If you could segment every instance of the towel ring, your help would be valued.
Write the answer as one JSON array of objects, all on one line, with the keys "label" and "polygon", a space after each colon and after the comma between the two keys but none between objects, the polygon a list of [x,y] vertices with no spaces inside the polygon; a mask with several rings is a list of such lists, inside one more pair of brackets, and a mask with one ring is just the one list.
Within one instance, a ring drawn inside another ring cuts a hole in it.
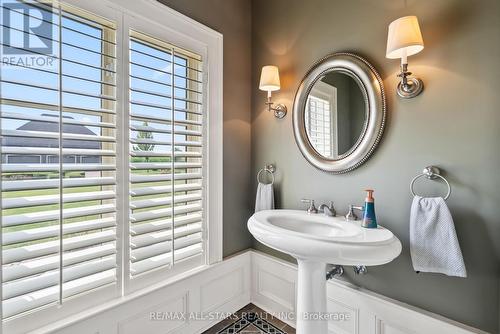
[{"label": "towel ring", "polygon": [[260,181],[260,177],[262,173],[262,172],[266,172],[270,174],[272,179],[270,184],[274,184],[275,178],[274,174],[275,170],[275,168],[273,164],[264,166],[264,168],[260,169],[257,175],[257,179],[258,183],[263,183]]},{"label": "towel ring", "polygon": [[434,179],[439,178],[445,182],[448,188],[448,192],[444,198],[444,200],[446,200],[450,197],[451,193],[451,187],[448,181],[444,177],[440,175],[440,169],[434,166],[428,166],[423,170],[422,174],[420,174],[413,178],[410,184],[410,191],[413,196],[417,196],[413,189],[415,181],[420,178],[424,176],[429,179]]}]

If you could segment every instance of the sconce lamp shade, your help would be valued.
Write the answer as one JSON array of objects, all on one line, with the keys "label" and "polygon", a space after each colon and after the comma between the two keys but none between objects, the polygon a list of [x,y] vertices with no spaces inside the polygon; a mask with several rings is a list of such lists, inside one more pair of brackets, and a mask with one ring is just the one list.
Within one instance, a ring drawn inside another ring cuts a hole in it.
[{"label": "sconce lamp shade", "polygon": [[280,83],[278,67],[276,66],[269,65],[267,66],[263,66],[262,68],[259,86],[260,91],[261,90],[270,92],[271,91],[276,91],[280,89]]},{"label": "sconce lamp shade", "polygon": [[423,40],[418,21],[417,16],[405,16],[407,17],[402,17],[389,24],[386,57],[391,59],[404,58],[415,54],[423,50],[424,46]]}]

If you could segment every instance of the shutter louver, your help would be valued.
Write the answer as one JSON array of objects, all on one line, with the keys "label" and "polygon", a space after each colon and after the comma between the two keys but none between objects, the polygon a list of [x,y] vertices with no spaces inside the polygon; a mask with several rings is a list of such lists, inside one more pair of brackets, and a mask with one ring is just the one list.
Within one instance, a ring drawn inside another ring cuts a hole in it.
[{"label": "shutter louver", "polygon": [[[26,6],[34,6],[50,15],[53,35],[49,37],[53,44],[54,66],[50,68],[16,65],[14,69],[2,68],[1,87],[1,126],[2,146],[1,159],[2,251],[3,317],[7,318],[51,303],[62,302],[66,298],[117,282],[116,239],[116,84],[115,80],[116,50],[116,33],[114,23],[66,5],[19,1]],[[20,10],[16,14],[19,20],[30,12]],[[17,34],[25,35],[33,32],[19,30]],[[29,56],[39,56],[26,48]]]},{"label": "shutter louver", "polygon": [[203,97],[202,93],[203,81],[202,61],[200,56],[131,30],[130,37],[130,170],[130,273],[132,278],[158,268],[175,266],[176,263],[203,253],[204,246],[203,199],[203,118]]}]

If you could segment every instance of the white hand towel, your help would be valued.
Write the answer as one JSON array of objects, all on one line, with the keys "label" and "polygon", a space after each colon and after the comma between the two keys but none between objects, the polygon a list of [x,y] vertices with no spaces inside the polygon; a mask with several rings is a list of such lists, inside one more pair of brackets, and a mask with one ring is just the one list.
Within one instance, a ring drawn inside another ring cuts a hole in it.
[{"label": "white hand towel", "polygon": [[410,218],[410,250],[413,266],[416,271],[441,273],[451,276],[466,277],[466,270],[451,214],[443,198],[439,197],[431,198],[424,198],[419,196],[415,196],[412,204]]},{"label": "white hand towel", "polygon": [[273,184],[263,184],[259,182],[258,184],[256,197],[255,208],[255,212],[266,210],[274,209],[274,197]]}]

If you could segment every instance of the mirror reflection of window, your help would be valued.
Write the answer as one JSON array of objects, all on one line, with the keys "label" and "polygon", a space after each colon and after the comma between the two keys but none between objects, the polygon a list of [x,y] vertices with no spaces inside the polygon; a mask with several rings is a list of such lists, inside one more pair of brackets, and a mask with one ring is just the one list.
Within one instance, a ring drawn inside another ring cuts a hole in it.
[{"label": "mirror reflection of window", "polygon": [[338,156],[337,135],[337,88],[321,81],[317,81],[308,97],[306,108],[305,121],[306,128],[311,144],[320,155],[332,158]]},{"label": "mirror reflection of window", "polygon": [[307,135],[310,143],[317,153],[326,158],[333,159],[337,159],[351,150],[354,146],[362,134],[365,121],[365,104],[362,92],[356,81],[349,75],[336,72],[332,72],[324,76],[319,80],[315,82],[308,96],[306,106],[304,119]]}]

